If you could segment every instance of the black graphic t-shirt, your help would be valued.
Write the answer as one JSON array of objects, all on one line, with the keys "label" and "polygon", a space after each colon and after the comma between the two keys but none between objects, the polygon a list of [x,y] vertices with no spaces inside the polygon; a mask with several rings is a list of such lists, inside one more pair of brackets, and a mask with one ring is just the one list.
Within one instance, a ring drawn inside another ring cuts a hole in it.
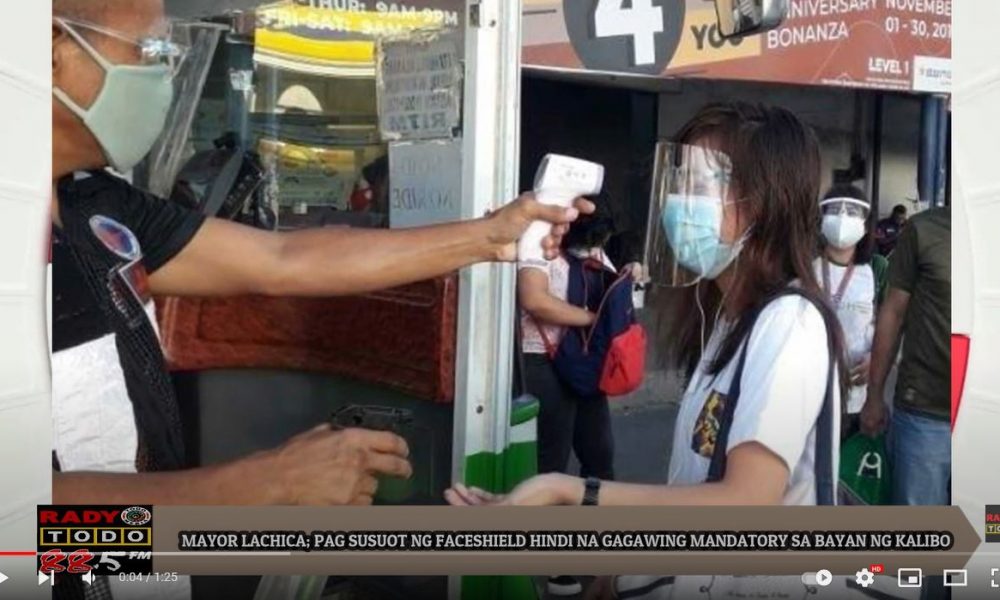
[{"label": "black graphic t-shirt", "polygon": [[[183,467],[184,453],[178,408],[157,333],[147,311],[146,277],[165,265],[189,243],[204,222],[204,216],[173,203],[142,192],[125,181],[102,171],[64,179],[58,186],[61,228],[54,227],[52,250],[53,353],[77,352],[96,340],[106,340],[120,365],[107,378],[121,377],[131,405],[138,437],[137,464],[144,470],[169,470]],[[81,404],[108,402],[108,398],[78,390],[72,401]],[[54,392],[60,389],[62,375],[56,368],[57,360],[54,364]],[[65,468],[69,461],[58,455],[54,457]],[[54,419],[59,420],[59,407],[54,403]],[[100,435],[114,435],[110,430]]]}]

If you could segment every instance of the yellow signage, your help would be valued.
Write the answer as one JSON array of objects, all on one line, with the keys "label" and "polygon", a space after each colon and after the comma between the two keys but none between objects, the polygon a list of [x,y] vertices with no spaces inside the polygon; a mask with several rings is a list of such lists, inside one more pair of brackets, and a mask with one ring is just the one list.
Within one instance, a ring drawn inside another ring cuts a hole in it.
[{"label": "yellow signage", "polygon": [[255,35],[255,44],[257,51],[313,61],[329,61],[339,63],[356,63],[370,66],[374,64],[375,40],[381,37],[400,35],[419,30],[434,30],[445,26],[446,14],[440,11],[389,12],[335,10],[283,2],[257,10],[258,25]]}]

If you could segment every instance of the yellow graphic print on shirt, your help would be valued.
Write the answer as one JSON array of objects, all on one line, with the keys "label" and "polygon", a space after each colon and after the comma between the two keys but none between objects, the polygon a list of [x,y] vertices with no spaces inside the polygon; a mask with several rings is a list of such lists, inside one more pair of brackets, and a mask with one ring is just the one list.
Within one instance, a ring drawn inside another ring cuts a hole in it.
[{"label": "yellow graphic print on shirt", "polygon": [[716,391],[712,391],[706,400],[694,428],[691,447],[694,452],[706,458],[711,459],[714,453],[722,416],[725,410],[727,397]]}]

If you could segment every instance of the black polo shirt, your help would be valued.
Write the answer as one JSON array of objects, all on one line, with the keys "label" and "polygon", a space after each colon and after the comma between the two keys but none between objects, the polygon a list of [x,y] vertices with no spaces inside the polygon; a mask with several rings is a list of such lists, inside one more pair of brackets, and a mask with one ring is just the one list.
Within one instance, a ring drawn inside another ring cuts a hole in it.
[{"label": "black polo shirt", "polygon": [[168,470],[183,467],[184,453],[178,408],[157,333],[147,315],[142,299],[125,292],[119,270],[130,263],[98,238],[95,232],[95,217],[102,217],[132,232],[141,249],[141,263],[132,267],[152,274],[178,254],[193,238],[205,220],[203,215],[139,190],[127,182],[103,171],[63,179],[58,186],[61,228],[53,227],[52,261],[53,277],[53,352],[70,352],[86,343],[113,334],[115,348],[134,415],[139,444],[138,467],[143,470]]}]

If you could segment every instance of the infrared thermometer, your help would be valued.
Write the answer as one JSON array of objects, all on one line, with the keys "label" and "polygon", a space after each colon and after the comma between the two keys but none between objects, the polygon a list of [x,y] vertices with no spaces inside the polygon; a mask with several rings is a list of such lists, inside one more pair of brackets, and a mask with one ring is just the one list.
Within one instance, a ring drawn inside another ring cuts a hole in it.
[{"label": "infrared thermometer", "polygon": [[[571,208],[574,198],[598,194],[602,190],[605,171],[603,165],[571,157],[549,153],[543,158],[537,171],[534,186],[535,197],[540,203]],[[551,232],[551,224],[543,221],[535,221],[528,228],[518,243],[518,256],[520,261],[545,261],[542,242]]]}]

